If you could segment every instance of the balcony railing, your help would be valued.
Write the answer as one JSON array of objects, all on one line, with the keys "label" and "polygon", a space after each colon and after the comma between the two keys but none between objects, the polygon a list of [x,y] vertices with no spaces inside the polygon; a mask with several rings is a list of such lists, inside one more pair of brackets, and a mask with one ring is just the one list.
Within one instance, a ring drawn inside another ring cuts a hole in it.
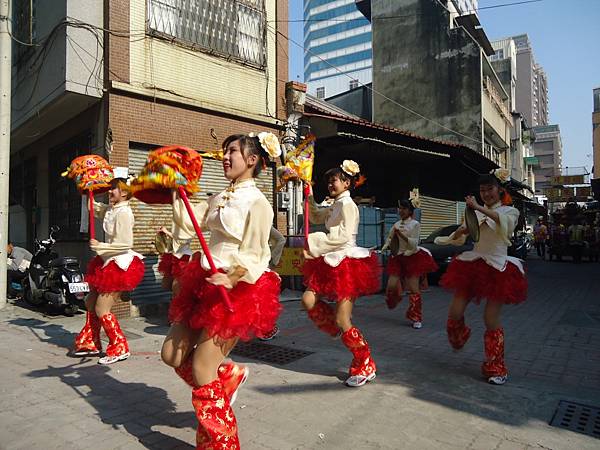
[{"label": "balcony railing", "polygon": [[484,89],[488,95],[490,99],[496,108],[507,121],[511,122],[511,116],[508,108],[502,100],[502,96],[501,95],[493,84],[489,76],[484,76]]}]

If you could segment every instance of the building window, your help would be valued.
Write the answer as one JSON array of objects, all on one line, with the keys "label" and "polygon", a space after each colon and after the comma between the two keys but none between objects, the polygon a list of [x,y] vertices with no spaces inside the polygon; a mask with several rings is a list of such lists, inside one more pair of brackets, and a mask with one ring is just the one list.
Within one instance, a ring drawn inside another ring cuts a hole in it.
[{"label": "building window", "polygon": [[316,95],[318,99],[324,99],[325,97],[325,87],[318,87],[316,90]]},{"label": "building window", "polygon": [[72,139],[63,144],[49,150],[49,191],[51,200],[49,207],[49,225],[59,225],[60,229],[59,237],[63,240],[79,240],[84,238],[80,232],[81,216],[81,196],[77,190],[75,183],[71,180],[61,176],[74,158],[88,153],[91,146],[91,134],[88,132]]},{"label": "building window", "polygon": [[147,0],[148,27],[151,34],[173,38],[192,47],[210,52],[264,69],[266,65],[266,17],[265,0]]},{"label": "building window", "polygon": [[351,80],[349,83],[349,89],[354,89],[358,88],[359,84],[358,80]]}]

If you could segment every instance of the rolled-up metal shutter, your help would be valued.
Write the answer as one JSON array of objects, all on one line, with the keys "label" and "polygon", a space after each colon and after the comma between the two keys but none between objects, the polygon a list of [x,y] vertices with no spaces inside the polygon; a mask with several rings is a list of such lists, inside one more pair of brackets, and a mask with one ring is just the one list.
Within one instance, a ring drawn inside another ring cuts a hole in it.
[{"label": "rolled-up metal shutter", "polygon": [[[135,304],[168,301],[171,294],[160,287],[162,277],[158,270],[158,256],[154,245],[154,241],[157,230],[163,225],[170,230],[172,213],[170,205],[149,205],[132,198],[130,203],[135,217],[134,234],[134,250],[145,256],[145,272],[143,280],[132,294],[132,298]],[[221,161],[204,158],[202,176],[200,182],[201,191],[192,197],[191,201],[195,203],[206,199],[209,194],[219,193],[230,184],[224,177]],[[147,159],[149,149],[129,148],[129,172],[135,174],[139,174]],[[270,167],[257,178],[257,185],[267,198],[273,205],[274,191],[274,173]],[[195,239],[192,246],[195,251],[200,249],[199,243]],[[204,233],[207,241],[211,233]]]},{"label": "rolled-up metal shutter", "polygon": [[458,223],[457,220],[457,202],[425,196],[421,196],[421,239],[425,238],[438,228]]}]

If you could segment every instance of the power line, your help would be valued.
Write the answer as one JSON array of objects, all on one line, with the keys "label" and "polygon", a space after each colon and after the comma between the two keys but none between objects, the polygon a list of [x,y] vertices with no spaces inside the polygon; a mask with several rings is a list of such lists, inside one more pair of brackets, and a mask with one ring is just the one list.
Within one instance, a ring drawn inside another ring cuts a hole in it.
[{"label": "power line", "polygon": [[[322,62],[326,64],[339,73],[356,82],[361,86],[365,88],[405,110],[418,117],[466,139],[470,140],[478,144],[482,144],[482,141],[476,139],[470,136],[463,134],[444,125],[417,112],[391,98],[367,85],[355,79],[315,53],[307,49],[304,51],[317,58]],[[286,39],[300,48],[304,49],[304,46],[293,40],[277,29],[267,25],[269,29],[273,30],[274,33],[279,34]]]},{"label": "power line", "polygon": [[[278,20],[270,20],[266,22],[272,23],[276,22],[293,23],[334,22],[342,23],[363,22],[367,20],[366,18],[362,17],[363,18],[351,19],[338,19],[334,18],[324,19],[300,19]],[[488,6],[470,10],[464,11],[463,14],[471,13],[475,13],[479,11],[528,4],[545,1],[543,0],[525,0],[514,2]],[[371,21],[388,20],[407,18],[422,16],[428,16],[428,14],[418,13],[413,14],[395,15],[375,17],[371,17]],[[447,11],[448,8],[442,5]]]}]

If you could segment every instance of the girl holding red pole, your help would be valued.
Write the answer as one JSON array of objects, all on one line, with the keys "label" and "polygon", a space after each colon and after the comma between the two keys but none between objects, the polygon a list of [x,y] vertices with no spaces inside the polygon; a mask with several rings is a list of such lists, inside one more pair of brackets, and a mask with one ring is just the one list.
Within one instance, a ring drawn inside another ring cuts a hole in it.
[{"label": "girl holding red pole", "polygon": [[[358,164],[350,160],[345,160],[342,165],[326,172],[329,194],[334,200],[330,206],[320,207],[316,204],[311,189],[309,198],[310,216],[311,223],[324,224],[329,233],[317,232],[308,235],[305,262],[303,267],[304,283],[308,288],[303,295],[302,300],[310,318],[320,330],[334,337],[341,335],[342,342],[354,356],[350,367],[346,385],[359,388],[376,377],[376,366],[371,354],[369,346],[359,329],[353,325],[351,319],[354,302],[359,296],[373,294],[380,289],[380,269],[377,257],[367,249],[356,246],[359,221],[359,210],[350,195],[350,190],[356,186],[360,171]],[[336,302],[335,310],[322,299],[328,298]]]},{"label": "girl holding red pole", "polygon": [[[198,420],[197,449],[239,449],[237,425],[231,405],[235,400],[238,389],[248,376],[248,368],[224,360],[239,340],[248,340],[254,337],[263,337],[273,329],[281,309],[279,301],[280,280],[277,274],[269,270],[270,252],[268,242],[274,214],[271,206],[254,181],[270,159],[278,157],[281,152],[277,139],[272,133],[261,133],[257,136],[239,134],[228,137],[223,144],[223,174],[231,183],[229,187],[204,203],[204,213],[200,216],[202,227],[211,233],[209,248],[219,273],[211,275],[206,257],[191,261],[180,278],[180,293],[173,299],[169,312],[171,329],[162,347],[162,360],[173,368],[192,388],[192,402]],[[219,291],[220,286],[227,289],[234,311],[228,310]]]},{"label": "girl holding red pole", "polygon": [[129,204],[131,192],[126,180],[122,178],[115,178],[111,181],[108,193],[110,205],[94,202],[94,215],[103,220],[103,228],[108,242],[100,242],[95,239],[90,239],[90,247],[97,255],[88,265],[85,277],[90,286],[90,292],[85,301],[87,311],[86,324],[75,340],[74,356],[87,356],[98,355],[102,351],[100,337],[100,327],[104,328],[109,340],[105,356],[99,359],[100,364],[110,364],[127,359],[130,355],[127,339],[121,329],[118,320],[111,311],[112,306],[120,297],[122,292],[132,291],[142,280],[144,272],[143,256],[133,251],[133,238],[134,216]]}]

